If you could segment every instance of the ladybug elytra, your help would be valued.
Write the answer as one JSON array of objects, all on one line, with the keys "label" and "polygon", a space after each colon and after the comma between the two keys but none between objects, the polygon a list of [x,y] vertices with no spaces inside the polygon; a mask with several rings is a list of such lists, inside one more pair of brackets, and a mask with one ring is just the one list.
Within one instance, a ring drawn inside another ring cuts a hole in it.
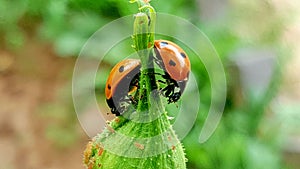
[{"label": "ladybug elytra", "polygon": [[[167,81],[163,82],[164,83],[168,84],[167,85],[163,90],[164,94],[168,99],[168,103],[174,102],[178,101],[180,97],[186,86],[186,84],[189,78],[189,74],[191,69],[190,66],[190,61],[187,55],[184,51],[182,51],[184,50],[174,43],[166,40],[155,40],[154,44],[154,48],[156,55],[155,61],[158,65],[160,67],[165,71],[165,74],[161,76]],[[179,87],[179,92],[175,92],[175,87]]]},{"label": "ladybug elytra", "polygon": [[122,104],[123,102],[127,102],[132,99],[129,97],[129,93],[134,91],[137,87],[136,86],[138,82],[140,72],[141,64],[140,60],[134,59],[126,59],[116,64],[111,71],[107,80],[105,89],[106,101],[111,110],[112,113],[118,116],[122,114],[125,108]]}]

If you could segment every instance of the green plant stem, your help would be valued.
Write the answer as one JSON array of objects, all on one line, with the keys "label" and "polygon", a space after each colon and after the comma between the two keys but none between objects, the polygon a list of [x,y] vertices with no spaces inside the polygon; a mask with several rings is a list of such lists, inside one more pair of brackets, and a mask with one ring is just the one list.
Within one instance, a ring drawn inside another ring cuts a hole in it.
[{"label": "green plant stem", "polygon": [[137,111],[142,112],[148,110],[150,106],[149,96],[154,89],[157,89],[157,85],[155,82],[154,69],[152,53],[154,41],[154,32],[156,17],[154,9],[148,4],[143,1],[138,1],[140,12],[135,16],[134,27],[134,31],[133,35],[134,45],[133,45],[139,56],[141,60],[142,68],[140,79],[140,88],[138,92],[139,102],[138,101]]}]

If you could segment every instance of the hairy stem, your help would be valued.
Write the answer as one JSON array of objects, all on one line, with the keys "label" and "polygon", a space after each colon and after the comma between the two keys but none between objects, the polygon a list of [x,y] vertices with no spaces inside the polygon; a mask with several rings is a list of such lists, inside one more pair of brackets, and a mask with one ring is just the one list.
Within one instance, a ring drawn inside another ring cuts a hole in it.
[{"label": "hairy stem", "polygon": [[152,53],[154,41],[154,36],[156,16],[155,11],[149,4],[144,1],[137,1],[139,5],[140,12],[135,15],[134,28],[133,39],[134,43],[134,47],[138,54],[141,60],[142,68],[140,79],[140,88],[138,92],[139,102],[138,101],[137,111],[141,112],[145,111],[149,109],[150,105],[149,97],[151,92],[155,89],[157,89],[157,85],[155,82],[154,69]]}]

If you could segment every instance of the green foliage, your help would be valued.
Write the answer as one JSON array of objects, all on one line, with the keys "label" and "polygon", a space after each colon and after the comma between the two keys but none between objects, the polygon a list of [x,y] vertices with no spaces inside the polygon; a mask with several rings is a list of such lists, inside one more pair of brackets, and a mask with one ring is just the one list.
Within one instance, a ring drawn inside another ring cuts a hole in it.
[{"label": "green foliage", "polygon": [[[12,48],[21,47],[25,40],[27,32],[35,31],[39,38],[46,40],[54,44],[55,51],[62,57],[69,56],[77,56],[87,39],[102,26],[114,19],[124,16],[133,14],[137,12],[137,9],[135,5],[131,5],[127,0],[103,0],[99,1],[89,0],[53,0],[49,1],[35,0],[16,1],[0,0],[0,34],[4,35],[3,41],[7,47]],[[158,7],[159,12],[175,14],[180,16],[189,17],[194,13],[195,9],[191,10],[189,5],[184,0],[168,1],[161,1],[153,0],[153,4]],[[191,1],[192,4],[196,2]]]},{"label": "green foliage", "polygon": [[4,38],[3,40],[7,42],[11,47],[18,47],[22,45],[24,40],[23,36],[22,31],[17,25],[26,11],[26,1],[20,1],[22,2],[14,1],[1,0],[0,3],[0,35],[2,31],[3,33],[4,31]]}]

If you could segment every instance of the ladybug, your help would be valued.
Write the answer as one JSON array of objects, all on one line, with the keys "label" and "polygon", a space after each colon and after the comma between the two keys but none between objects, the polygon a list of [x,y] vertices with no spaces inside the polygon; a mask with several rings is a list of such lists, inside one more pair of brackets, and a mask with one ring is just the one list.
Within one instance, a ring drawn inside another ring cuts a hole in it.
[{"label": "ladybug", "polygon": [[111,112],[117,116],[121,115],[123,112],[125,108],[124,103],[131,101],[133,102],[133,98],[129,95],[136,90],[140,74],[141,63],[140,60],[134,59],[127,59],[122,61],[121,61],[114,66],[110,73],[106,83],[105,91],[106,101],[111,110]]},{"label": "ladybug", "polygon": [[[164,81],[159,81],[167,84],[167,86],[161,90],[165,93],[164,94],[168,99],[168,103],[174,102],[178,101],[180,97],[186,86],[186,84],[189,78],[189,74],[191,69],[190,62],[190,61],[187,55],[184,51],[184,50],[174,43],[166,40],[155,40],[154,44],[154,48],[156,56],[157,57],[153,59],[158,65],[158,66],[164,70],[165,74],[161,76],[166,80]],[[179,92],[175,92],[176,87],[179,88]]]}]

